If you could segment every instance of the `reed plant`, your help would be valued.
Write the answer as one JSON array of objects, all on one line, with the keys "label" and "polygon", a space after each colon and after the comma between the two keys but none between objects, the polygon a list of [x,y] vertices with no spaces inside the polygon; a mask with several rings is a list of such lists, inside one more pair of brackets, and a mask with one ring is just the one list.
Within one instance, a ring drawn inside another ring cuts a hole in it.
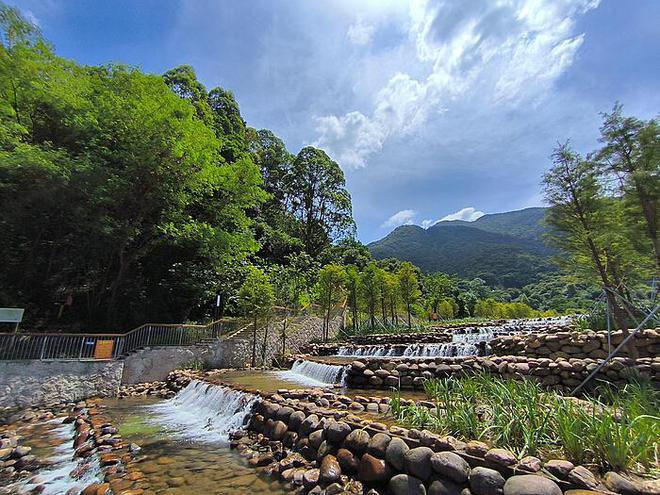
[{"label": "reed plant", "polygon": [[509,449],[521,456],[529,455],[542,456],[555,455],[559,452],[574,463],[592,465],[604,470],[647,472],[658,468],[660,429],[660,393],[647,382],[633,382],[620,389],[610,386],[602,387],[596,397],[579,401],[543,390],[537,383],[527,380],[506,380],[484,373],[424,382],[425,393],[435,405],[434,409],[413,405],[402,405],[400,394],[393,397],[392,412],[399,421],[410,427],[427,428],[442,434],[452,435],[464,439],[482,439],[492,445]]}]

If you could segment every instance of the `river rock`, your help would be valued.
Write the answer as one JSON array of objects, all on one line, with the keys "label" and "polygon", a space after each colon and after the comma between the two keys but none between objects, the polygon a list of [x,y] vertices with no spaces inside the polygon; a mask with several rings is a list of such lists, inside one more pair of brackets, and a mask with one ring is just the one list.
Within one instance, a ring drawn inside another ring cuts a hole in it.
[{"label": "river rock", "polygon": [[427,447],[418,447],[408,450],[404,455],[405,469],[410,474],[424,481],[428,480],[432,472],[430,459],[433,454],[433,450]]},{"label": "river rock", "polygon": [[535,473],[541,470],[542,466],[541,460],[533,456],[527,456],[520,460],[520,461],[516,467],[517,470],[524,471],[532,473]]},{"label": "river rock", "polygon": [[377,483],[387,481],[389,478],[389,470],[384,460],[380,459],[369,454],[364,454],[361,458],[358,467],[358,478],[362,481],[368,483]]},{"label": "river rock", "polygon": [[341,469],[339,464],[336,458],[332,455],[328,455],[323,458],[320,467],[320,478],[322,482],[328,483],[332,483],[336,482],[340,479],[341,473]]},{"label": "river rock", "polygon": [[558,485],[549,479],[538,475],[517,475],[509,478],[506,482],[503,489],[504,495],[562,495],[562,492]]},{"label": "river rock", "polygon": [[[428,491],[428,495],[463,495],[463,488],[455,483],[451,481],[442,479],[435,479],[430,485]],[[465,490],[470,491],[466,487]]]},{"label": "river rock", "polygon": [[358,462],[354,454],[350,451],[348,449],[340,448],[337,453],[336,457],[339,463],[343,473],[356,473],[358,466]]},{"label": "river rock", "polygon": [[504,466],[509,466],[515,464],[517,460],[516,456],[511,452],[505,449],[498,448],[494,448],[489,450],[485,455],[485,459],[491,462]]},{"label": "river rock", "polygon": [[470,466],[462,457],[452,452],[439,452],[433,454],[430,459],[432,469],[441,476],[459,484],[464,483],[467,481],[470,471]]},{"label": "river rock", "polygon": [[318,484],[320,476],[320,471],[317,467],[313,469],[310,469],[304,472],[303,477],[303,486],[309,490],[310,489]]},{"label": "river rock", "polygon": [[471,492],[475,495],[495,495],[502,494],[505,480],[499,472],[495,470],[483,467],[475,467],[470,471],[469,481]]},{"label": "river rock", "polygon": [[318,428],[319,420],[318,416],[315,414],[311,414],[305,418],[300,425],[299,432],[302,435],[309,435],[310,433]]},{"label": "river rock", "polygon": [[287,424],[282,421],[276,421],[272,427],[270,436],[271,440],[278,441],[282,439],[286,433],[288,429]]},{"label": "river rock", "polygon": [[550,460],[544,464],[544,468],[549,472],[555,476],[561,479],[567,479],[568,475],[574,468],[574,464],[569,461],[565,460]]},{"label": "river rock", "polygon": [[386,450],[386,459],[396,470],[401,471],[404,469],[405,461],[405,455],[410,449],[406,442],[400,438],[396,437],[390,441]]},{"label": "river rock", "polygon": [[293,431],[297,431],[305,418],[305,414],[301,411],[295,411],[290,415],[288,423],[289,429]]},{"label": "river rock", "polygon": [[326,432],[326,436],[329,441],[338,444],[342,442],[351,431],[351,426],[344,422],[333,422],[328,425]]},{"label": "river rock", "polygon": [[597,480],[593,474],[586,468],[582,466],[576,466],[568,475],[568,480],[575,484],[577,486],[581,488],[593,489],[597,488],[599,484]]},{"label": "river rock", "polygon": [[324,431],[322,430],[317,430],[309,434],[309,445],[315,449],[318,449],[324,439]]},{"label": "river rock", "polygon": [[427,491],[422,481],[414,477],[404,474],[398,474],[390,479],[388,486],[389,492],[393,495],[426,495]]},{"label": "river rock", "polygon": [[360,455],[366,451],[370,440],[370,436],[368,432],[362,429],[357,429],[350,432],[346,437],[344,441],[344,448],[351,450],[355,454]]},{"label": "river rock", "polygon": [[615,472],[608,472],[603,476],[603,481],[606,487],[614,492],[624,495],[638,495],[640,491],[633,482],[623,477]]},{"label": "river rock", "polygon": [[376,433],[370,440],[368,445],[367,452],[377,457],[381,458],[385,458],[386,451],[389,444],[391,440],[390,436],[384,433]]}]

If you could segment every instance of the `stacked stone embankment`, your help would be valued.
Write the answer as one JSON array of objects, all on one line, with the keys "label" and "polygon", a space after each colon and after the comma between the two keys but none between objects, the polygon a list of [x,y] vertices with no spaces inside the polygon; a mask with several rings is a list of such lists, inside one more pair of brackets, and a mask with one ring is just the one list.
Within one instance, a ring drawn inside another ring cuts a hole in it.
[{"label": "stacked stone embankment", "polygon": [[[480,372],[488,372],[506,379],[532,379],[546,387],[561,391],[571,390],[580,384],[603,361],[594,359],[560,358],[555,359],[543,358],[531,358],[520,356],[496,356],[480,357],[473,356],[462,358],[402,359],[392,359],[372,358],[353,361],[347,368],[346,383],[351,388],[386,388],[423,389],[424,381],[434,378],[443,378],[453,375]],[[605,364],[590,383],[595,384],[601,379],[620,386],[637,376],[648,377],[656,387],[660,387],[660,356],[635,359],[616,357]]]},{"label": "stacked stone embankment", "polygon": [[[283,481],[292,489],[301,488],[305,492],[320,495],[347,493],[377,495],[442,495],[517,495],[524,494],[549,495],[599,493],[625,493],[649,495],[659,488],[657,481],[632,481],[612,472],[601,478],[585,467],[560,459],[543,460],[530,456],[520,457],[505,449],[494,448],[480,441],[464,442],[450,436],[441,436],[428,431],[389,426],[373,418],[357,415],[347,409],[351,399],[343,395],[317,390],[280,390],[274,394],[263,394],[246,429],[233,435],[232,446],[252,465]],[[184,386],[191,376],[171,375],[177,386]],[[570,490],[596,490],[591,492]]]},{"label": "stacked stone embankment", "polygon": [[[575,331],[562,331],[550,333],[519,334],[495,338],[490,343],[492,353],[498,355],[523,355],[527,357],[546,357],[551,359],[564,358],[583,358],[604,359],[609,354],[608,350],[613,349],[621,343],[625,337],[621,330],[610,333],[608,345],[608,333],[603,331]],[[631,339],[630,343],[619,352],[617,356],[629,356],[629,345],[635,349],[638,357],[654,357],[660,355],[660,328],[641,330]]]}]

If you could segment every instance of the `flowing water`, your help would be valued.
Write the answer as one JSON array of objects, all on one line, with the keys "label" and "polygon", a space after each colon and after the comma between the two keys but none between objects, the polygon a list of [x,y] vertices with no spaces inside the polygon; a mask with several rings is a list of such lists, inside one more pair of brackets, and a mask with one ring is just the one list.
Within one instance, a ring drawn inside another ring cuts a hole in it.
[{"label": "flowing water", "polygon": [[75,430],[73,424],[62,424],[63,416],[45,422],[26,424],[19,427],[16,432],[22,437],[21,444],[32,448],[31,454],[48,465],[39,470],[35,476],[8,485],[9,493],[16,494],[30,493],[38,487],[39,493],[46,495],[55,495],[64,494],[73,489],[77,494],[86,486],[100,479],[100,470],[98,460],[74,459],[73,441]]},{"label": "flowing water", "polygon": [[136,442],[142,447],[134,467],[144,474],[144,495],[191,495],[195,494],[214,495],[268,495],[282,495],[286,493],[281,484],[262,475],[228,447],[228,432],[241,426],[248,417],[256,400],[254,396],[233,391],[227,388],[194,381],[174,398],[166,401],[155,402],[145,399],[106,400],[107,407],[106,413],[127,442]]},{"label": "flowing water", "polygon": [[338,365],[333,365],[304,360],[297,360],[290,370],[280,371],[276,372],[278,377],[283,379],[292,381],[301,385],[311,387],[326,387],[336,385],[340,385],[343,383],[345,367]]}]

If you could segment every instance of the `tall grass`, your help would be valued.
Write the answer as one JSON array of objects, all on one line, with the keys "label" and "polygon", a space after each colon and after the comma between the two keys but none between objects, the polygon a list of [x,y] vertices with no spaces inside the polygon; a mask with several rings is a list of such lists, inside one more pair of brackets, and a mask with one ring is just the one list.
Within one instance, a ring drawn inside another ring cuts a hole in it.
[{"label": "tall grass", "polygon": [[425,381],[425,392],[435,405],[434,409],[412,405],[402,405],[400,396],[392,400],[392,411],[403,424],[419,428],[427,428],[442,434],[449,434],[464,439],[482,439],[495,446],[507,448],[519,455],[551,456],[560,453],[573,462],[581,464],[592,464],[604,470],[645,471],[658,468],[660,429],[660,393],[647,383],[632,383],[619,390],[609,387],[602,389],[598,397],[583,402],[565,398],[554,392],[546,392],[535,382],[498,379],[486,374]]}]

